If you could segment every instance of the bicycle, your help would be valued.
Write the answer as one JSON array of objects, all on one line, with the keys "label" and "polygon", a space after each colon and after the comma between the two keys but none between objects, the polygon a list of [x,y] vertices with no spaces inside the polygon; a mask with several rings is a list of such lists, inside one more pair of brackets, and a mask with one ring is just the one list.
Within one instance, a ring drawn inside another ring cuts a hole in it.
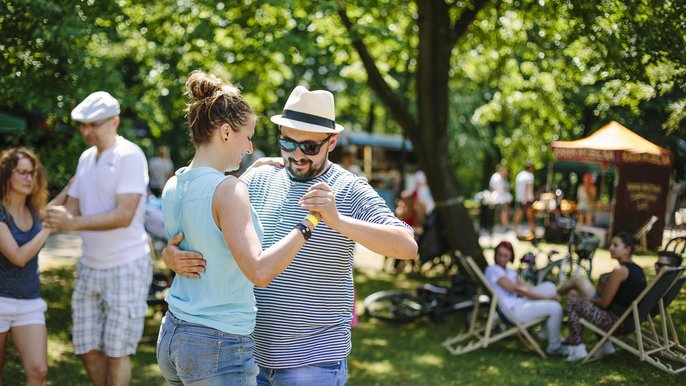
[{"label": "bicycle", "polygon": [[[469,309],[474,306],[476,289],[473,283],[462,275],[452,275],[450,286],[441,286],[430,284],[423,284],[417,287],[414,292],[403,290],[385,290],[374,293],[366,297],[364,301],[365,314],[381,320],[393,322],[408,322],[427,315],[433,321],[438,321],[444,315],[454,312]],[[491,301],[487,295],[481,295],[478,300],[482,304],[487,304]]]},{"label": "bicycle", "polygon": [[[548,256],[548,263],[539,270],[536,265],[536,256],[532,253],[528,253],[523,256],[521,261],[526,265],[522,270],[525,280],[528,280],[534,284],[539,284],[545,281],[549,281],[559,285],[563,284],[572,277],[582,275],[586,275],[590,280],[592,272],[592,262],[593,256],[600,242],[594,234],[587,232],[575,232],[576,220],[572,220],[572,225],[568,239],[567,246],[567,254],[562,259],[552,260],[552,254]],[[534,246],[537,246],[538,240],[534,240]]]}]

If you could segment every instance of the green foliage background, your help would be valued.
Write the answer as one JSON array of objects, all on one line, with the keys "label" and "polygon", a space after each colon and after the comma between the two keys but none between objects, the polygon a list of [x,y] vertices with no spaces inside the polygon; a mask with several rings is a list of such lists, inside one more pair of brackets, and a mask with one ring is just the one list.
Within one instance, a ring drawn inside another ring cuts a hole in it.
[{"label": "green foliage background", "polygon": [[[59,189],[73,170],[83,145],[69,117],[70,109],[93,90],[107,90],[122,101],[125,133],[135,137],[136,129],[148,129],[150,135],[136,140],[150,153],[157,144],[170,144],[176,165],[186,164],[192,153],[185,128],[183,84],[191,70],[202,69],[238,84],[261,116],[254,139],[267,154],[276,154],[275,129],[267,117],[279,112],[291,89],[298,84],[331,90],[336,96],[338,119],[348,130],[400,133],[385,105],[366,86],[367,75],[351,45],[352,38],[362,36],[385,80],[416,117],[416,80],[418,47],[417,6],[414,2],[350,0],[312,1],[199,1],[181,0],[139,1],[8,0],[0,3],[0,110],[29,117],[29,129],[21,134],[2,134],[0,146],[22,144],[34,147],[48,167],[52,189]],[[685,43],[686,4],[672,1],[632,2],[605,0],[596,2],[509,0],[488,2],[451,52],[449,154],[450,159],[464,195],[481,190],[495,163],[502,160],[514,173],[528,160],[541,167],[552,158],[547,145],[554,139],[576,139],[615,119],[648,139],[675,152],[678,170],[683,179],[684,150],[677,143],[686,136],[686,56]],[[343,7],[356,24],[352,37],[344,28],[336,12]],[[453,10],[471,8],[473,1],[453,3]]]}]

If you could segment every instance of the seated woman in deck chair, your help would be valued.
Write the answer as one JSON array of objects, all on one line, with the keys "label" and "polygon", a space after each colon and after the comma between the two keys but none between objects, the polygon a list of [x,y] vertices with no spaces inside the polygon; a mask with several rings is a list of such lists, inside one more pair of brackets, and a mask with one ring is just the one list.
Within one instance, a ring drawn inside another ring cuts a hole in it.
[{"label": "seated woman in deck chair", "polygon": [[[569,335],[566,340],[569,352],[567,360],[572,361],[577,361],[587,357],[587,352],[583,340],[583,330],[580,321],[582,317],[602,329],[608,330],[646,287],[646,279],[643,269],[631,261],[635,243],[631,235],[621,232],[613,237],[609,248],[612,258],[619,262],[620,266],[602,277],[596,289],[586,278],[578,277],[561,286],[557,293],[565,294],[574,289],[582,296],[570,296],[565,308],[569,319]],[[610,354],[616,350],[608,340],[597,353],[598,357]]]},{"label": "seated woman in deck chair", "polygon": [[555,286],[551,281],[542,283],[532,288],[520,278],[515,270],[507,267],[508,262],[512,262],[515,255],[511,242],[503,241],[495,248],[495,264],[488,266],[485,271],[485,275],[501,300],[499,307],[506,307],[519,322],[523,323],[540,317],[547,316],[546,326],[548,342],[547,353],[551,355],[567,355],[566,347],[561,345],[560,330],[563,312]]}]

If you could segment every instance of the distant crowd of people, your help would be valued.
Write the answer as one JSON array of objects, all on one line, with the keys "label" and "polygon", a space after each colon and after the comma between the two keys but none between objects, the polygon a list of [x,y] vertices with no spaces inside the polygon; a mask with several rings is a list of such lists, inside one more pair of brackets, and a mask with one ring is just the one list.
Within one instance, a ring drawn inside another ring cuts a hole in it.
[{"label": "distant crowd of people", "polygon": [[[510,192],[509,173],[507,168],[501,164],[497,165],[496,172],[490,177],[488,190],[480,193],[479,197],[483,205],[492,207],[501,230],[507,232],[510,228],[510,222],[511,206],[514,201],[514,214],[512,218],[512,230],[519,236],[525,239],[531,239],[535,237],[535,215],[534,204],[537,199],[535,192],[535,184],[534,167],[532,163],[525,163],[524,168],[515,176],[515,196]],[[578,225],[593,226],[593,212],[597,199],[597,190],[593,173],[584,173],[577,189],[577,203]],[[520,227],[521,222],[525,216],[528,227],[524,232]],[[492,227],[490,219],[486,219],[484,228]]]}]

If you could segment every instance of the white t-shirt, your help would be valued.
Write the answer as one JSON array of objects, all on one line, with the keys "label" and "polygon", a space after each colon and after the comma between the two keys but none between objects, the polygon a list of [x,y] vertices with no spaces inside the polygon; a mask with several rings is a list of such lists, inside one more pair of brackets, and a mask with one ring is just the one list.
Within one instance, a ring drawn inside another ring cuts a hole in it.
[{"label": "white t-shirt", "polygon": [[488,266],[485,271],[486,278],[493,287],[499,299],[499,307],[504,307],[510,310],[513,310],[520,305],[527,299],[505,289],[497,283],[500,278],[505,277],[513,283],[517,284],[517,272],[510,268],[504,268],[496,264]]},{"label": "white t-shirt", "polygon": [[491,177],[489,183],[489,187],[492,193],[491,196],[491,202],[494,204],[503,204],[508,203],[512,201],[512,197],[509,191],[509,184],[507,180],[503,178],[501,174],[496,172]]},{"label": "white t-shirt", "polygon": [[79,160],[74,181],[69,190],[68,195],[78,199],[81,216],[91,216],[110,211],[116,207],[116,195],[135,193],[142,195],[130,226],[102,231],[81,231],[83,253],[82,262],[87,266],[98,269],[110,268],[126,264],[149,253],[144,223],[145,202],[148,180],[148,170],[145,155],[138,146],[118,135],[115,143],[97,158],[97,147],[92,147],[83,152]]},{"label": "white t-shirt", "polygon": [[533,202],[534,200],[533,188],[534,180],[534,175],[530,172],[526,170],[522,170],[516,177],[515,182],[516,193],[518,202]]}]

